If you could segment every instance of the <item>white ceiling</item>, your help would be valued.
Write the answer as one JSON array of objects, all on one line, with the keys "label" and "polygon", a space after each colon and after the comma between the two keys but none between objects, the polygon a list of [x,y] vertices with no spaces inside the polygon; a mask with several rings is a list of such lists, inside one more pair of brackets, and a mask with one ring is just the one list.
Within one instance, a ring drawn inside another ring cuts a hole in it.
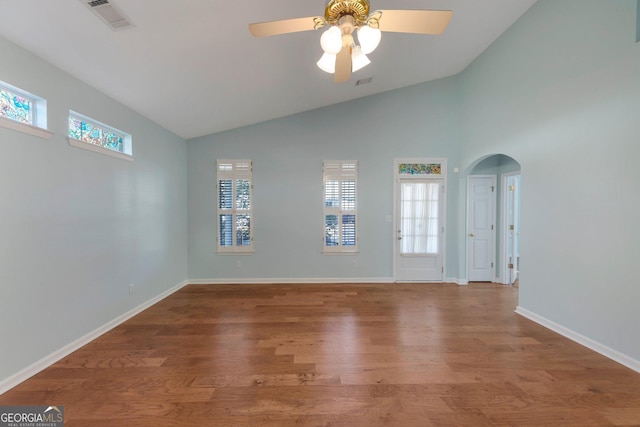
[{"label": "white ceiling", "polygon": [[[378,49],[369,56],[373,63],[354,74],[350,82],[335,85],[332,76],[319,70],[315,64],[322,54],[319,39],[322,30],[253,39],[248,30],[248,24],[254,22],[323,15],[326,2],[322,0],[225,1],[219,0],[111,0],[135,26],[121,31],[112,31],[84,4],[87,0],[0,0],[0,34],[8,39],[124,104],[185,139],[192,138],[292,114],[459,73],[537,1],[534,0],[371,0],[371,9],[453,9],[453,17],[445,33],[439,36],[385,33]],[[356,80],[372,76],[372,83],[355,87]]]}]

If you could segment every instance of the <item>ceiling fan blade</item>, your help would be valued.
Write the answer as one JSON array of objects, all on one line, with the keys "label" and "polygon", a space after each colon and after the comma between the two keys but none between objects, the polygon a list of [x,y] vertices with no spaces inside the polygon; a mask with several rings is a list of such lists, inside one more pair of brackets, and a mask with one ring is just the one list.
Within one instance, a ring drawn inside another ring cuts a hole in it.
[{"label": "ceiling fan blade", "polygon": [[382,10],[379,22],[379,28],[381,31],[423,34],[431,34],[436,35],[444,32],[452,16],[452,11],[448,10]]},{"label": "ceiling fan blade", "polygon": [[317,22],[324,22],[324,19],[320,17],[306,17],[304,18],[298,18],[249,24],[249,31],[256,37],[261,37],[312,30],[324,25]]},{"label": "ceiling fan blade", "polygon": [[351,47],[343,47],[341,51],[337,54],[336,59],[335,73],[334,80],[335,83],[341,83],[349,81],[351,76],[352,70],[352,64]]}]

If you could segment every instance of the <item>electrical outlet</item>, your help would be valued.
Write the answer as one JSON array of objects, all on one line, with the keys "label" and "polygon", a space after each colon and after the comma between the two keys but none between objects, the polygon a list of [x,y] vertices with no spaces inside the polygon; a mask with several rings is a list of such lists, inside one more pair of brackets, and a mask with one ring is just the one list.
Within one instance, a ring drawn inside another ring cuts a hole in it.
[{"label": "electrical outlet", "polygon": [[236,260],[235,264],[238,269],[242,267],[242,263],[241,260]]},{"label": "electrical outlet", "polygon": [[134,295],[135,293],[135,284],[131,283],[129,286],[129,295]]},{"label": "electrical outlet", "polygon": [[357,268],[357,260],[354,259],[352,262],[352,265],[354,269]]}]

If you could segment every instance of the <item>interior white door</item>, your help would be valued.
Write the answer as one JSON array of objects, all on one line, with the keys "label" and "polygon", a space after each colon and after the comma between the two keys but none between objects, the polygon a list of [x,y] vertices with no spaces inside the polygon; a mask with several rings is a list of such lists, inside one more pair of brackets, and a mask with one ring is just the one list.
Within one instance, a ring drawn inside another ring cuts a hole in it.
[{"label": "interior white door", "polygon": [[495,277],[494,259],[495,255],[495,231],[496,175],[469,176],[468,183],[468,234],[467,238],[468,270],[468,281],[493,281]]},{"label": "interior white door", "polygon": [[414,179],[398,179],[396,191],[396,235],[394,260],[396,281],[443,281],[443,240],[444,184],[442,179]]},{"label": "interior white door", "polygon": [[506,177],[505,182],[506,186],[505,191],[505,223],[506,227],[505,234],[506,240],[505,249],[505,268],[507,283],[511,284],[517,279],[519,268],[519,227],[520,229],[519,218],[520,184],[520,174],[512,174]]}]

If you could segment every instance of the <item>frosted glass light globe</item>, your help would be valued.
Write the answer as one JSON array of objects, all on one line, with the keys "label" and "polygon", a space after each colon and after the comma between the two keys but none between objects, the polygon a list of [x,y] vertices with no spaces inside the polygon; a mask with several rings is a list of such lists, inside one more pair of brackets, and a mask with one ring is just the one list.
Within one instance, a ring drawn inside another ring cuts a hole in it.
[{"label": "frosted glass light globe", "polygon": [[328,30],[323,33],[320,40],[321,46],[325,53],[334,55],[339,53],[342,48],[342,32],[339,27],[335,26],[331,26]]},{"label": "frosted glass light globe", "polygon": [[379,29],[375,29],[367,25],[365,25],[358,29],[358,38],[361,47],[364,54],[368,54],[372,52],[376,49],[379,44],[381,40],[381,32]]},{"label": "frosted glass light globe", "polygon": [[352,72],[355,72],[363,68],[371,63],[367,56],[363,53],[360,46],[355,46],[352,50]]},{"label": "frosted glass light globe", "polygon": [[324,53],[320,60],[317,62],[317,66],[322,70],[326,72],[331,74],[335,73],[336,55],[332,54]]}]

